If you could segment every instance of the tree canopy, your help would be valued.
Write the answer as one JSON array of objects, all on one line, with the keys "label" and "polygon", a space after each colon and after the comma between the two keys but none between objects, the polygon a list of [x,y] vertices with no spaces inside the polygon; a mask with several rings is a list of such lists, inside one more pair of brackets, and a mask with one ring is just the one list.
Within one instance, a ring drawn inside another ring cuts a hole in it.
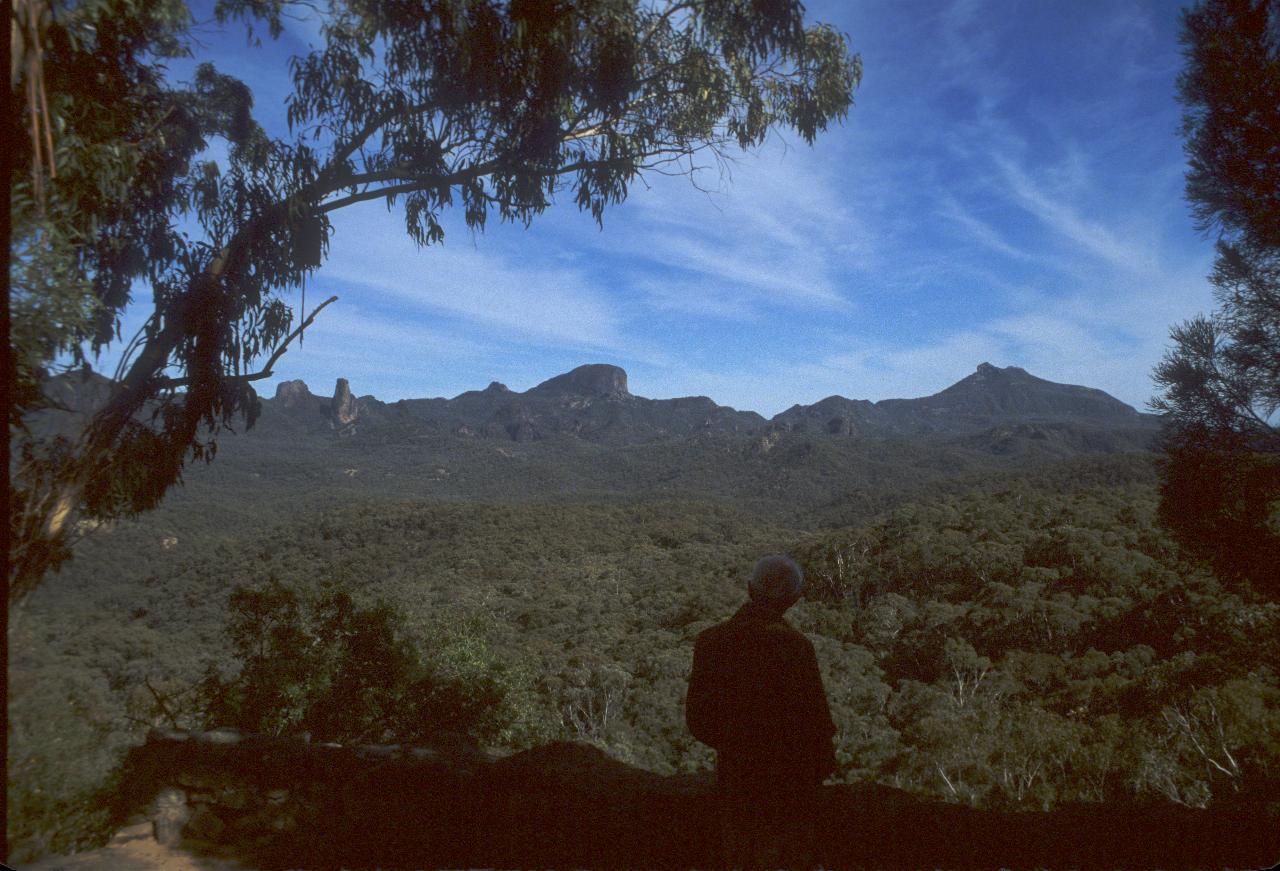
[{"label": "tree canopy", "polygon": [[[221,520],[239,508],[210,485],[235,464],[231,446],[213,467],[192,475],[191,492],[85,543],[85,555],[34,595],[14,636],[13,825],[24,850],[102,833],[92,795],[126,747],[160,724],[221,725],[346,742],[436,743],[447,729],[466,729],[490,746],[510,749],[555,738],[591,741],[618,760],[665,774],[711,766],[712,752],[686,732],[682,710],[696,634],[733,613],[746,597],[745,578],[761,552],[788,552],[806,568],[807,594],[786,617],[814,642],[837,727],[838,780],[883,784],[977,806],[1044,810],[1080,802],[1171,802],[1208,807],[1246,796],[1273,797],[1280,764],[1280,607],[1186,562],[1156,519],[1154,476],[1092,477],[1099,467],[1080,460],[1017,477],[990,475],[943,495],[941,485],[868,521],[839,529],[787,528],[731,498],[598,499],[592,494],[486,499],[356,490],[345,482],[384,474],[369,464],[342,484],[275,480],[268,487],[291,500],[287,513],[256,502],[238,528]],[[856,588],[839,583],[842,564],[863,581]],[[323,486],[326,499],[303,499],[305,486]]]},{"label": "tree canopy", "polygon": [[[15,195],[14,328],[22,361],[10,390],[22,412],[40,405],[40,371],[63,354],[80,366],[113,340],[129,339],[107,396],[83,432],[27,441],[14,486],[12,596],[21,597],[68,554],[66,538],[77,516],[99,519],[149,510],[179,478],[185,461],[213,456],[217,431],[242,415],[251,426],[258,406],[252,383],[266,377],[299,328],[286,296],[325,260],[335,211],[369,199],[401,206],[407,233],[419,246],[442,242],[444,212],[458,208],[469,227],[481,230],[490,217],[527,224],[564,195],[599,221],[647,173],[691,174],[699,154],[719,159],[759,144],[773,129],[792,127],[807,143],[847,112],[862,69],[843,35],[824,25],[806,25],[799,1],[441,0],[423,3],[334,0],[326,6],[323,47],[293,61],[288,136],[271,136],[254,120],[252,94],[243,83],[202,62],[189,83],[175,84],[165,75],[164,58],[193,53],[185,4],[103,0],[81,4],[30,29],[26,47],[37,59],[15,85],[15,109],[32,120],[10,180]],[[291,4],[283,0],[220,0],[214,11],[219,21],[244,20],[278,34]],[[150,290],[149,316],[136,337],[120,336],[121,315],[141,286]],[[217,139],[228,144],[226,161],[209,160],[207,147]]]},{"label": "tree canopy", "polygon": [[1182,324],[1172,331],[1173,345],[1154,373],[1161,392],[1154,405],[1170,415],[1160,515],[1187,549],[1209,560],[1224,577],[1246,579],[1280,596],[1275,566],[1280,563],[1280,284],[1280,64],[1280,3],[1275,0],[1207,0],[1184,13],[1182,40],[1187,61],[1179,82],[1188,164],[1186,194],[1201,230],[1217,234],[1217,255],[1211,277],[1217,305],[1213,313]]}]

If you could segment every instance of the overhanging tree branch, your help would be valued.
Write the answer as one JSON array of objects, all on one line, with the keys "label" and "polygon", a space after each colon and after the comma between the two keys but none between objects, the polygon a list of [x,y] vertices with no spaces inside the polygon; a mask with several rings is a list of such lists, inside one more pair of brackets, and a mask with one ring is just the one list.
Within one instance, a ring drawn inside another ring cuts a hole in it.
[{"label": "overhanging tree branch", "polygon": [[[261,369],[255,373],[235,376],[232,380],[243,382],[251,382],[272,377],[274,366],[287,350],[290,343],[304,332],[314,321],[319,313],[330,304],[340,299],[336,296],[331,296],[315,308],[299,327],[294,330],[273,352]],[[162,380],[160,386],[164,389],[173,389],[187,386],[191,383],[189,379],[176,379],[168,378]]]},{"label": "overhanging tree branch", "polygon": [[[130,343],[108,400],[66,452],[36,447],[15,492],[25,544],[12,589],[29,590],[65,553],[67,519],[77,513],[100,519],[148,510],[175,484],[187,459],[209,457],[218,430],[243,415],[251,424],[259,406],[250,383],[268,376],[319,308],[295,331],[284,297],[323,264],[332,230],[328,216],[350,205],[407,194],[406,232],[424,246],[444,239],[439,214],[458,207],[471,228],[480,230],[491,212],[526,223],[550,207],[557,192],[572,187],[574,202],[598,221],[648,174],[693,173],[697,152],[709,151],[723,161],[730,143],[749,149],[777,127],[792,127],[808,140],[849,108],[861,68],[842,37],[819,24],[806,30],[798,3],[771,17],[760,17],[754,4],[720,4],[711,12],[694,0],[591,0],[550,6],[531,28],[524,7],[499,0],[413,4],[360,4],[334,0],[321,49],[295,61],[287,113],[291,138],[273,138],[253,121],[249,89],[201,63],[190,85],[175,89],[149,53],[158,42],[178,47],[190,20],[184,16],[144,20],[111,58],[102,56],[92,4],[53,21],[52,28],[82,27],[45,64],[50,108],[72,103],[84,110],[61,120],[69,142],[123,156],[100,178],[50,171],[50,213],[68,216],[67,236],[89,244],[65,247],[68,266],[101,306],[91,330],[68,331],[62,348],[87,363],[82,346],[107,343],[138,280],[151,282],[156,305],[136,344]],[[218,0],[217,18],[265,16],[275,29],[281,10],[254,0]],[[230,143],[225,162],[212,167],[202,156],[214,135]],[[189,239],[180,222],[190,217],[203,228],[203,238]],[[330,131],[338,140],[318,146],[310,131]],[[20,172],[11,179],[16,190],[32,182]]]}]

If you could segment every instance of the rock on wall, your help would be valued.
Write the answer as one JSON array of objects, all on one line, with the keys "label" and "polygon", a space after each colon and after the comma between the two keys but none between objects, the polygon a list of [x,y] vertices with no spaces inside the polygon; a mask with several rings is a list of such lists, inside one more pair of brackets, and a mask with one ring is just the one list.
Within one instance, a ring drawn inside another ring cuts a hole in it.
[{"label": "rock on wall", "polygon": [[[239,857],[261,867],[485,867],[702,868],[715,866],[719,840],[714,783],[711,774],[665,777],[625,765],[589,745],[556,743],[504,758],[465,748],[341,747],[218,730],[204,733],[157,731],[127,759],[121,796],[127,811],[148,810],[158,838],[230,845]],[[1280,796],[1255,797],[1206,812],[1162,804],[1123,806],[1079,805],[1044,813],[980,811],[957,805],[925,801],[888,787],[866,784],[823,787],[818,810],[818,859],[825,868],[1217,868],[1267,867],[1280,857]]]}]

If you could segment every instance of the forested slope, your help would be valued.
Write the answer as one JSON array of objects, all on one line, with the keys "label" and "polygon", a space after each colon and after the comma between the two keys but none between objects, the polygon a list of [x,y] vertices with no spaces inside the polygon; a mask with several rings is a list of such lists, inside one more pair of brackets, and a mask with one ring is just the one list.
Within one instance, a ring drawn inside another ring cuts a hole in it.
[{"label": "forested slope", "polygon": [[[1060,803],[1150,796],[1195,806],[1273,783],[1280,771],[1279,609],[1184,563],[1154,521],[1154,483],[1145,458],[1123,457],[1068,460],[1032,473],[954,475],[915,500],[864,490],[868,501],[899,506],[848,527],[785,524],[722,499],[412,499],[347,492],[271,518],[257,514],[225,527],[179,499],[146,521],[93,534],[73,567],[49,583],[22,615],[14,637],[13,790],[18,834],[33,852],[103,826],[103,811],[89,801],[120,751],[152,724],[230,716],[190,687],[233,684],[254,643],[269,643],[282,589],[298,601],[290,627],[318,644],[324,638],[305,606],[345,589],[358,610],[386,604],[386,632],[405,642],[433,680],[490,687],[512,723],[487,739],[513,748],[565,736],[593,741],[624,761],[665,773],[710,765],[711,755],[684,730],[682,702],[694,636],[742,602],[744,574],[763,551],[791,551],[807,566],[810,594],[789,617],[815,641],[839,731],[840,779],[881,782],[982,807],[1048,808]],[[326,688],[304,681],[289,685],[314,707],[324,705]],[[866,512],[834,498],[809,510],[832,517]],[[311,721],[276,710],[278,728]],[[348,609],[358,635],[366,612]]]}]

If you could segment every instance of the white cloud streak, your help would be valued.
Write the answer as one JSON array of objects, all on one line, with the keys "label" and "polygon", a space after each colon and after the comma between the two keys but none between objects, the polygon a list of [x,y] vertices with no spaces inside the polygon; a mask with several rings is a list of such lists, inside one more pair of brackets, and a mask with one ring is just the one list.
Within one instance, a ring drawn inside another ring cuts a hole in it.
[{"label": "white cloud streak", "polygon": [[610,348],[624,342],[619,332],[619,318],[607,295],[597,288],[579,268],[533,261],[517,262],[495,246],[471,247],[456,242],[417,250],[406,236],[400,218],[376,206],[343,214],[336,225],[330,256],[318,275],[329,287],[353,286],[385,305],[396,305],[406,317],[429,320],[433,314],[461,318],[515,341],[585,348]]},{"label": "white cloud streak", "polygon": [[1002,172],[1016,201],[1024,209],[1064,240],[1120,269],[1137,274],[1151,273],[1158,263],[1154,252],[1143,246],[1137,246],[1124,242],[1119,234],[1112,231],[1099,222],[1084,219],[1066,202],[1052,196],[1036,183],[1006,155],[995,155],[993,159]]},{"label": "white cloud streak", "polygon": [[637,274],[660,272],[668,278],[643,278],[633,282],[657,310],[679,310],[732,320],[758,317],[771,310],[848,311],[854,304],[845,290],[843,275],[858,258],[867,256],[873,237],[841,200],[836,183],[815,153],[803,146],[780,155],[774,149],[742,159],[717,190],[699,193],[682,180],[660,180],[651,191],[639,192],[597,245],[631,260]]}]

